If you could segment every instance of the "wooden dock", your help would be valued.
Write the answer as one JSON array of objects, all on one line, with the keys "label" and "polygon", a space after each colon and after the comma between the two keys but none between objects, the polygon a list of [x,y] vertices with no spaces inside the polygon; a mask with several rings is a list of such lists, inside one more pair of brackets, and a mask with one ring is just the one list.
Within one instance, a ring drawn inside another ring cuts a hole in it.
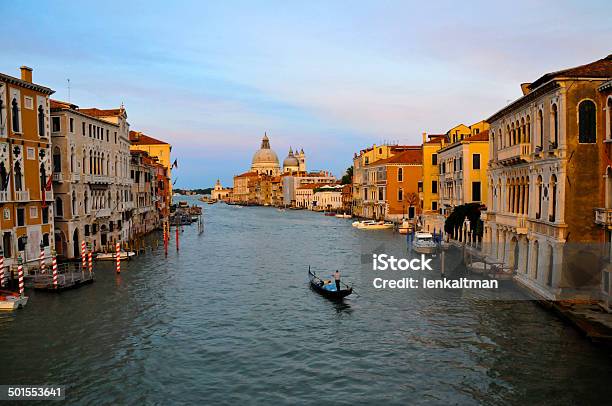
[{"label": "wooden dock", "polygon": [[80,287],[88,284],[92,284],[95,280],[95,273],[82,268],[81,263],[67,263],[58,265],[58,283],[56,288],[53,283],[53,275],[52,270],[48,270],[44,273],[37,271],[27,277],[28,285],[36,290],[52,292],[59,292]]}]

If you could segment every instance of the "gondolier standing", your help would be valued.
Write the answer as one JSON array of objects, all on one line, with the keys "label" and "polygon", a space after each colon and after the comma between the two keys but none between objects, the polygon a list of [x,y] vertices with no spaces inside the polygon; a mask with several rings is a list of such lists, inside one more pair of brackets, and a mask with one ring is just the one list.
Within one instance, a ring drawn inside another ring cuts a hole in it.
[{"label": "gondolier standing", "polygon": [[336,287],[336,291],[339,292],[340,292],[340,274],[338,270],[336,270],[333,276],[334,276],[335,283]]}]

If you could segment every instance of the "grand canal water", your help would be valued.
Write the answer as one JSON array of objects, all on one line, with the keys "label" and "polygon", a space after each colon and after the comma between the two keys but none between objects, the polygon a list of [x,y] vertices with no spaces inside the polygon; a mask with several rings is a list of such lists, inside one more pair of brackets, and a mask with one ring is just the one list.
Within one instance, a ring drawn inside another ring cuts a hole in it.
[{"label": "grand canal water", "polygon": [[[96,264],[97,283],[57,295],[32,292],[28,307],[13,314],[0,314],[0,384],[67,384],[67,401],[72,404],[179,403],[230,404],[314,404],[322,401],[347,404],[384,403],[407,404],[605,404],[612,397],[612,368],[610,356],[538,306],[528,301],[490,301],[471,295],[421,290],[377,290],[372,287],[371,251],[405,252],[405,239],[389,231],[363,231],[352,228],[349,221],[302,211],[281,212],[271,208],[237,208],[221,204],[205,206],[205,233],[198,235],[195,225],[184,229],[178,254],[172,240],[167,260],[160,248],[123,265],[123,273],[116,277],[112,264]],[[309,265],[327,275],[338,267],[357,293],[339,306],[309,290],[305,271]]]}]

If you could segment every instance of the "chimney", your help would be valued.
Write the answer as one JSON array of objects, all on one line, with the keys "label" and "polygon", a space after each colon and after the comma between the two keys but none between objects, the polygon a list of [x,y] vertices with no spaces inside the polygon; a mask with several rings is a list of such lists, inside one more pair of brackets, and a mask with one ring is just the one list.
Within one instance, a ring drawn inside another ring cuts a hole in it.
[{"label": "chimney", "polygon": [[24,65],[20,67],[21,73],[21,80],[31,83],[32,83],[32,73],[33,69]]},{"label": "chimney", "polygon": [[531,90],[530,91],[529,86],[532,84],[530,83],[523,83],[519,86],[521,86],[521,88],[523,95],[527,95]]},{"label": "chimney", "polygon": [[424,132],[422,134],[422,142],[424,145],[427,141],[427,134],[428,133]]}]

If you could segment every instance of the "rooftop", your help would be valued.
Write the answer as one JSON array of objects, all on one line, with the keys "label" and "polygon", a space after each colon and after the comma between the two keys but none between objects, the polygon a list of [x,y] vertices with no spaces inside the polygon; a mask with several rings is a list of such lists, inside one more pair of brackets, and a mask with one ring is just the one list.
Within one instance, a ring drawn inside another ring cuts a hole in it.
[{"label": "rooftop", "polygon": [[419,149],[409,149],[391,157],[374,162],[369,166],[374,166],[388,164],[422,164],[423,160],[423,155],[422,150],[419,146]]},{"label": "rooftop", "polygon": [[133,131],[129,131],[129,138],[133,146],[134,145],[163,145],[168,143],[149,136],[141,132]]},{"label": "rooftop", "polygon": [[528,85],[529,90],[533,90],[554,78],[559,77],[569,77],[576,78],[580,77],[585,78],[608,78],[612,77],[612,53],[606,57],[590,63],[571,68],[563,69],[558,71],[547,73],[542,76],[532,83]]}]

